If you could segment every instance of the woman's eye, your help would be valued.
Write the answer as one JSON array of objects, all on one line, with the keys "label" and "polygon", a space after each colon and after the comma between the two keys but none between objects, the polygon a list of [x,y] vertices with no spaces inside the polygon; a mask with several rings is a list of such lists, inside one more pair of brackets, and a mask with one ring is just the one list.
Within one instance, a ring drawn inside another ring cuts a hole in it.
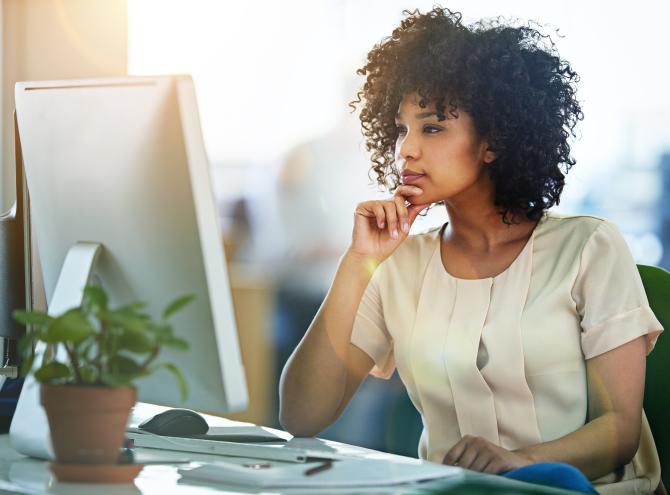
[{"label": "woman's eye", "polygon": [[403,135],[407,134],[407,130],[405,126],[402,126],[398,125],[397,128],[398,135]]},{"label": "woman's eye", "polygon": [[423,128],[423,132],[429,134],[434,134],[444,130],[441,126],[429,125],[425,125]]}]

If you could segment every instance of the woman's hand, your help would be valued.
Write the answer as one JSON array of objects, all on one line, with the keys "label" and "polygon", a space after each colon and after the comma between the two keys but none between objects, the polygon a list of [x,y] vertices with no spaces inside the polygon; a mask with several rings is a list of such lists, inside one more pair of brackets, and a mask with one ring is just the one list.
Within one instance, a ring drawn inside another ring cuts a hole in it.
[{"label": "woman's hand", "polygon": [[536,462],[528,456],[519,452],[509,451],[492,443],[481,437],[466,435],[455,445],[450,450],[445,456],[443,460],[443,464],[452,465],[481,472],[496,474],[518,468]]},{"label": "woman's hand", "polygon": [[398,246],[406,239],[413,223],[420,211],[426,208],[430,204],[414,204],[406,205],[407,198],[420,195],[423,191],[419,187],[408,185],[400,185],[392,198],[387,200],[376,200],[363,202],[358,204],[355,211],[352,241],[349,251],[353,253],[373,259],[380,263],[393,253]]}]

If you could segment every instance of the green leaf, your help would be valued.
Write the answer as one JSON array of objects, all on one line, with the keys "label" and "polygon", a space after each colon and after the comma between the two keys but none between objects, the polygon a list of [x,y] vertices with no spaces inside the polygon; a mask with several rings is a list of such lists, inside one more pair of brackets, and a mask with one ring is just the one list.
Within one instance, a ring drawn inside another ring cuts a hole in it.
[{"label": "green leaf", "polygon": [[97,344],[95,339],[86,339],[78,343],[76,350],[77,354],[81,359],[86,360],[92,359],[89,355],[93,346]]},{"label": "green leaf", "polygon": [[184,351],[189,350],[190,346],[189,342],[181,338],[175,336],[171,336],[162,340],[161,343],[163,345],[177,350]]},{"label": "green leaf", "polygon": [[177,298],[170,303],[168,305],[163,312],[162,319],[167,320],[174,314],[190,303],[196,296],[192,294],[188,294]]},{"label": "green leaf", "polygon": [[111,386],[122,386],[130,384],[134,380],[147,374],[146,370],[142,370],[141,366],[134,360],[128,356],[120,355],[115,355],[108,360],[106,370],[101,378],[104,383]]},{"label": "green leaf", "polygon": [[48,343],[61,343],[68,342],[77,343],[83,340],[89,336],[95,333],[95,330],[79,308],[69,311],[52,321],[46,332],[42,337],[42,340]]},{"label": "green leaf", "polygon": [[107,309],[108,302],[108,298],[106,292],[101,287],[89,285],[85,287],[84,292],[84,298],[93,305],[103,310]]},{"label": "green leaf", "polygon": [[30,354],[23,360],[23,361],[21,365],[20,374],[22,377],[26,377],[30,372],[33,366],[35,359],[35,354],[34,352]]},{"label": "green leaf", "polygon": [[164,368],[170,372],[175,378],[179,389],[182,402],[186,400],[188,396],[188,385],[184,376],[180,370],[172,363],[158,363],[152,370],[152,372],[157,370],[160,368]]},{"label": "green leaf", "polygon": [[157,344],[147,333],[128,329],[124,329],[116,338],[116,347],[120,350],[127,350],[135,353],[144,354],[153,351]]},{"label": "green leaf", "polygon": [[124,374],[137,372],[140,368],[140,366],[135,360],[130,357],[123,355],[116,355],[109,359],[107,363],[107,368],[109,372],[113,373]]},{"label": "green leaf", "polygon": [[88,384],[96,384],[98,376],[97,370],[94,366],[86,364],[81,366],[79,372],[83,383]]},{"label": "green leaf", "polygon": [[148,329],[161,343],[164,338],[171,336],[174,333],[172,327],[168,324],[155,324],[153,323],[148,326]]},{"label": "green leaf", "polygon": [[32,353],[33,347],[33,343],[36,341],[39,333],[33,330],[32,332],[28,332],[22,336],[19,340],[17,347],[18,352],[21,357],[27,356],[29,352]]},{"label": "green leaf", "polygon": [[13,313],[13,318],[20,323],[25,326],[32,325],[38,327],[46,326],[54,319],[48,315],[49,314],[39,311],[14,310]]},{"label": "green leaf", "polygon": [[36,380],[42,383],[53,383],[60,380],[65,380],[71,377],[71,371],[69,367],[59,362],[53,361],[45,364],[37,370],[35,371],[34,376]]},{"label": "green leaf", "polygon": [[140,311],[146,307],[146,303],[143,302],[133,303],[122,306],[113,311],[118,314],[127,315],[131,315],[135,316],[139,314]]},{"label": "green leaf", "polygon": [[120,327],[138,332],[144,332],[149,325],[149,321],[145,316],[120,312],[118,311],[110,311],[107,316],[110,323]]}]

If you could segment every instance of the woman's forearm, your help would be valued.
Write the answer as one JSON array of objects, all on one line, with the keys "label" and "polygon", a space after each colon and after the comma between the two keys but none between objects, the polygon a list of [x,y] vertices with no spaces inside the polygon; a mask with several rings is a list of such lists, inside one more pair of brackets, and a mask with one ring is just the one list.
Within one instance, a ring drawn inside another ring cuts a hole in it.
[{"label": "woman's forearm", "polygon": [[294,435],[309,436],[316,434],[330,424],[341,402],[345,390],[347,374],[347,358],[353,325],[360,301],[374,270],[376,264],[359,256],[346,253],[342,258],[332,285],[322,305],[305,335],[285,365],[280,381],[280,421],[285,428]]},{"label": "woman's forearm", "polygon": [[627,464],[635,454],[638,448],[640,432],[640,423],[633,421],[624,415],[614,412],[609,412],[594,419],[575,431],[565,436],[555,440],[523,448],[515,451],[531,458],[535,462],[562,462],[570,464],[580,469],[589,479],[594,480],[610,473],[620,466]]}]

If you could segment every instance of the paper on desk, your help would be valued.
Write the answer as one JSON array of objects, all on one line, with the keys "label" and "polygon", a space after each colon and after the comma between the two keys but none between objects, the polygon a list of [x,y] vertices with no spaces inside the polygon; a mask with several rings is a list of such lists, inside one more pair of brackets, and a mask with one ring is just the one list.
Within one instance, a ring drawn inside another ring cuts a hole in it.
[{"label": "paper on desk", "polygon": [[349,487],[384,486],[435,479],[444,477],[462,475],[462,469],[423,461],[395,462],[372,459],[348,459],[334,462],[331,468],[310,476],[305,476],[305,471],[321,464],[321,462],[289,465],[283,464],[263,469],[255,469],[237,464],[222,462],[206,463],[194,468],[178,470],[185,481],[189,479],[229,484],[268,488],[308,487],[312,488],[325,487]]}]

